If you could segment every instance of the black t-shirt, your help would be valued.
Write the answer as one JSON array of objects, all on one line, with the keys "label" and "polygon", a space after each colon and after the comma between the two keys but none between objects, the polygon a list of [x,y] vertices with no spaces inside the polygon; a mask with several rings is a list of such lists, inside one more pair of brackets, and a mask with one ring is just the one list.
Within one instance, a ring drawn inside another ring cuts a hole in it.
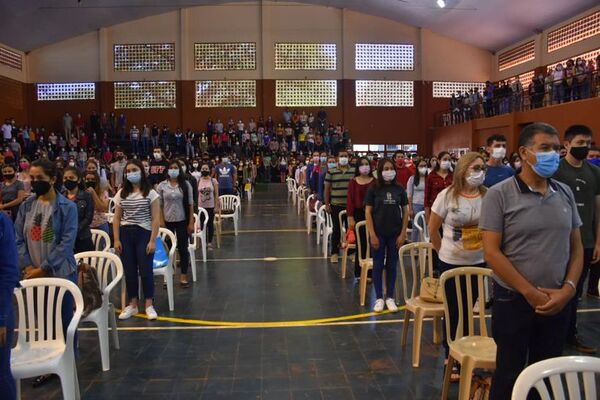
[{"label": "black t-shirt", "polygon": [[366,196],[365,205],[374,207],[372,213],[374,225],[374,229],[378,236],[395,236],[399,235],[402,229],[403,211],[403,207],[408,205],[408,199],[407,194],[403,187],[394,182],[381,188],[374,186],[369,189]]},{"label": "black t-shirt", "polygon": [[150,167],[149,180],[152,185],[156,185],[166,179],[166,171],[169,163],[165,160],[161,160],[159,161],[154,159],[150,161]]}]

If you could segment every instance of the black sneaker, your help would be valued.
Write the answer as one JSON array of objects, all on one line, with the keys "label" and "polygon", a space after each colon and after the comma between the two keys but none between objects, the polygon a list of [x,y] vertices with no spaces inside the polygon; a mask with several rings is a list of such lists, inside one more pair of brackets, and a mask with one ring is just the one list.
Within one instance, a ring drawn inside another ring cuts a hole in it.
[{"label": "black sneaker", "polygon": [[590,354],[595,354],[597,351],[596,347],[591,346],[584,343],[583,343],[577,336],[567,341],[569,342],[567,343],[577,351],[581,353]]}]

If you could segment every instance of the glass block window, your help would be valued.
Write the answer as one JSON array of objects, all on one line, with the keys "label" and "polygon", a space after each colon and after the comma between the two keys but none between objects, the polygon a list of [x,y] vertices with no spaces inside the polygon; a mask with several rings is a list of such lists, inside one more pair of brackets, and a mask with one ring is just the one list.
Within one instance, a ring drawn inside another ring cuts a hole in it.
[{"label": "glass block window", "polygon": [[355,84],[356,104],[357,107],[367,106],[382,107],[412,107],[414,104],[414,81],[368,80],[357,80]]},{"label": "glass block window", "polygon": [[114,67],[114,71],[125,72],[148,71],[175,71],[175,45],[172,43],[153,43],[151,44],[115,44],[113,47]]},{"label": "glass block window", "polygon": [[532,39],[531,41],[527,42],[512,49],[499,54],[498,59],[498,64],[499,72],[534,59],[535,57],[535,43]]},{"label": "glass block window", "polygon": [[[534,76],[534,71],[532,70],[519,75],[518,76],[521,83],[524,88],[528,88],[527,87],[531,82]],[[516,80],[516,76],[508,79],[508,83],[512,83]]]},{"label": "glass block window", "polygon": [[337,60],[337,48],[336,44],[310,43],[275,43],[275,70],[336,70]]},{"label": "glass block window", "polygon": [[369,150],[369,145],[365,144],[353,144],[353,151],[356,152],[368,152]]},{"label": "glass block window", "polygon": [[276,80],[276,107],[296,107],[333,106],[337,106],[337,84],[336,80]]},{"label": "glass block window", "polygon": [[87,83],[40,83],[36,84],[37,90],[37,101],[43,101],[70,100],[91,100],[95,99],[95,83],[91,82],[91,83],[85,82]]},{"label": "glass block window", "polygon": [[597,12],[562,26],[559,28],[548,33],[547,38],[547,50],[549,53],[572,44],[586,39],[596,35],[600,34],[600,11]]},{"label": "glass block window", "polygon": [[399,70],[410,71],[414,70],[414,46],[409,44],[380,44],[358,43],[355,46],[355,70]]},{"label": "glass block window", "polygon": [[175,81],[142,81],[138,82],[114,82],[114,109],[135,109],[158,108],[176,108],[176,85]]},{"label": "glass block window", "polygon": [[201,71],[212,70],[252,70],[256,69],[256,43],[246,43],[194,43],[195,70]]},{"label": "glass block window", "polygon": [[467,92],[476,87],[478,88],[481,94],[485,88],[485,82],[449,82],[433,81],[433,98],[450,98],[453,93],[462,92]]},{"label": "glass block window", "polygon": [[22,56],[18,53],[10,50],[0,46],[0,64],[2,64],[15,69],[22,70]]},{"label": "glass block window", "polygon": [[256,107],[256,81],[252,80],[206,80],[202,81],[196,81],[196,108],[213,107]]},{"label": "glass block window", "polygon": [[[577,58],[581,58],[587,61],[591,60],[590,59],[595,61],[596,57],[598,57],[599,54],[600,56],[600,47],[599,49],[593,50],[589,52],[575,56],[569,58],[564,60],[560,61],[564,66],[568,60],[571,59],[576,60]],[[559,63],[555,63],[551,65],[552,67]],[[596,64],[596,69],[597,71],[598,67]]]}]

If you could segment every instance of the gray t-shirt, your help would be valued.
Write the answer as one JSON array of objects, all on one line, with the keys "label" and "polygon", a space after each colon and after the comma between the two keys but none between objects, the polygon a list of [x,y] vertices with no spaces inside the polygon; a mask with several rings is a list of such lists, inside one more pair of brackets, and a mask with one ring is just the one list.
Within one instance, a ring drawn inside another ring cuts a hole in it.
[{"label": "gray t-shirt", "polygon": [[[482,230],[502,233],[501,249],[517,271],[536,287],[560,288],[565,277],[571,252],[570,239],[571,231],[582,225],[572,191],[568,186],[553,179],[549,180],[550,185],[545,195],[532,191],[519,177],[515,176],[499,183],[489,189],[483,199],[479,225]],[[501,280],[498,276],[494,276],[494,280],[503,287],[514,290]]]},{"label": "gray t-shirt", "polygon": [[[24,192],[24,184],[20,180],[16,180],[13,184],[8,185],[4,181],[0,186],[1,199],[3,204],[9,203],[17,198],[18,191],[23,190]],[[4,210],[9,212],[13,218],[15,218],[19,208],[19,206]]]},{"label": "gray t-shirt", "polygon": [[34,201],[29,212],[26,214],[24,225],[24,232],[27,242],[27,247],[32,263],[34,267],[40,267],[42,263],[48,256],[51,250],[55,235],[53,228],[53,222],[52,218],[53,212],[53,204],[49,203],[44,203],[40,201]]},{"label": "gray t-shirt", "polygon": [[115,185],[116,187],[115,189],[120,187],[122,185],[123,181],[123,175],[125,167],[127,160],[122,160],[124,161],[117,161],[111,164],[110,169],[111,174],[114,176]]},{"label": "gray t-shirt", "polygon": [[[163,209],[164,218],[166,222],[180,222],[186,220],[186,215],[183,203],[184,198],[183,193],[179,186],[172,186],[168,180],[160,182],[157,187],[157,191],[160,196]],[[193,197],[191,185],[186,180],[186,189],[188,192],[188,204],[193,204]]]}]

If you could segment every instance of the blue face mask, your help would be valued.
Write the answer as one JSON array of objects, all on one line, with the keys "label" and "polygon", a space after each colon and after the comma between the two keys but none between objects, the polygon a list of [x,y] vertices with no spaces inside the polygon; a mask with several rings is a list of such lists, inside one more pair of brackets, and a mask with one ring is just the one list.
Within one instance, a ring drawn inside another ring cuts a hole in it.
[{"label": "blue face mask", "polygon": [[327,157],[320,157],[320,162],[323,163],[327,161]]},{"label": "blue face mask", "polygon": [[334,162],[330,163],[327,164],[327,165],[329,169],[333,169],[336,168],[337,164]]},{"label": "blue face mask", "polygon": [[179,170],[177,169],[169,169],[168,172],[168,176],[171,178],[177,178],[179,175]]},{"label": "blue face mask", "polygon": [[127,180],[133,184],[137,184],[140,183],[141,179],[141,171],[137,171],[135,172],[131,172],[126,174],[126,176]]},{"label": "blue face mask", "polygon": [[533,152],[536,157],[536,161],[535,166],[529,163],[536,174],[544,178],[549,178],[554,175],[557,170],[559,166],[560,159],[559,154],[555,151],[549,151],[547,152]]}]

